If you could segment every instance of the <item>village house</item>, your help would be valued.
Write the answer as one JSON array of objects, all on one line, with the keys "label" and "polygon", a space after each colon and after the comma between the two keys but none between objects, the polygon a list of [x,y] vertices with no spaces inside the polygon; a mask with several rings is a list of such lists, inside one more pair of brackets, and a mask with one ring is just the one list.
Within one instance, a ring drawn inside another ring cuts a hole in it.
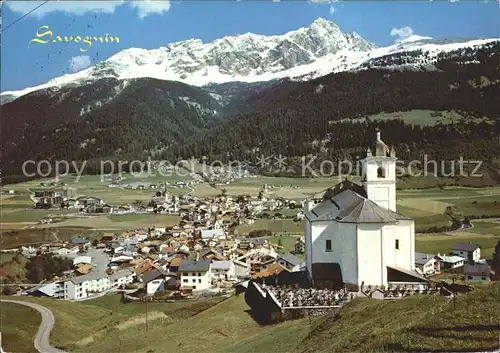
[{"label": "village house", "polygon": [[75,237],[71,240],[71,244],[72,244],[75,246],[80,246],[86,248],[90,246],[91,245],[90,241],[86,238],[82,237]]},{"label": "village house", "polygon": [[480,248],[478,245],[474,244],[466,244],[461,243],[457,244],[453,244],[451,253],[458,256],[465,258],[467,263],[472,264],[479,262],[480,258]]},{"label": "village house", "polygon": [[252,247],[257,249],[266,246],[268,243],[267,239],[263,238],[252,238],[250,241]]},{"label": "village house", "polygon": [[286,268],[290,271],[299,271],[301,266],[303,262],[301,259],[294,255],[290,253],[286,253],[279,255],[276,260],[277,263]]},{"label": "village house", "polygon": [[96,293],[102,292],[111,288],[111,284],[109,276],[102,276],[92,273],[85,275],[72,277],[72,278],[64,282],[64,300],[70,300],[81,299],[89,297]]},{"label": "village house", "polygon": [[112,287],[119,287],[123,285],[129,284],[133,282],[135,277],[134,273],[131,269],[127,268],[111,273],[109,277],[111,284]]},{"label": "village house", "polygon": [[181,262],[184,259],[181,257],[173,257],[170,262],[168,266],[168,270],[171,272],[177,273]]},{"label": "village house", "polygon": [[199,261],[184,259],[182,259],[179,266],[177,272],[179,276],[181,290],[206,290],[210,288],[212,280],[211,271],[211,265],[210,261],[201,260]]},{"label": "village house", "polygon": [[89,256],[79,256],[75,258],[74,257],[73,264],[75,266],[79,264],[91,264],[92,262],[92,258]]},{"label": "village house", "polygon": [[251,247],[250,240],[248,239],[242,239],[240,240],[239,240],[237,245],[238,249],[245,250],[249,250]]},{"label": "village house", "polygon": [[218,251],[214,249],[208,249],[200,253],[200,257],[204,260],[214,260],[219,261],[226,260],[226,258]]},{"label": "village house", "polygon": [[169,273],[158,267],[151,268],[140,276],[141,281],[144,283],[147,295],[152,295],[159,292],[162,292],[168,289],[176,289],[177,274]]},{"label": "village house", "polygon": [[250,277],[250,267],[247,263],[236,260],[232,260],[235,270],[235,277],[238,279],[246,279]]},{"label": "village house", "polygon": [[294,250],[295,254],[304,254],[305,250],[305,243],[303,239],[301,238],[297,238],[297,240],[295,244],[294,245]]},{"label": "village house", "polygon": [[220,239],[225,239],[225,235],[226,237],[224,230],[220,228],[216,229],[212,229],[202,230],[201,233],[201,238],[206,241],[206,240],[215,239],[213,238]]},{"label": "village house", "polygon": [[22,255],[29,258],[30,257],[36,256],[37,252],[38,249],[32,246],[28,246],[28,247],[21,246],[21,251]]},{"label": "village house", "polygon": [[233,262],[228,260],[222,261],[212,261],[211,265],[212,279],[212,283],[215,283],[217,281],[230,281],[236,279],[235,270],[235,266]]},{"label": "village house", "polygon": [[439,263],[436,259],[435,255],[416,252],[418,253],[415,253],[415,267],[421,271],[423,275],[429,275],[440,272],[440,268]]},{"label": "village house", "polygon": [[252,274],[263,271],[269,268],[276,263],[276,258],[271,257],[267,255],[260,260],[260,261],[252,263],[251,268],[250,267],[251,271]]},{"label": "village house", "polygon": [[493,274],[491,267],[487,264],[464,264],[464,277],[465,281],[490,281]]},{"label": "village house", "polygon": [[27,292],[28,295],[36,297],[48,297],[56,299],[65,299],[64,282],[59,282],[55,281],[57,282],[45,283],[30,289]]},{"label": "village house", "polygon": [[83,202],[86,207],[93,206],[101,206],[105,204],[104,200],[100,198],[91,196],[84,199]]},{"label": "village house", "polygon": [[38,208],[48,208],[56,206],[60,206],[64,199],[62,190],[40,189],[36,189],[38,190],[34,190],[34,197],[36,201],[37,199],[36,206]]},{"label": "village house", "polygon": [[441,269],[451,269],[458,268],[464,266],[466,259],[460,256],[454,255],[443,255],[439,254],[435,257],[438,262]]}]

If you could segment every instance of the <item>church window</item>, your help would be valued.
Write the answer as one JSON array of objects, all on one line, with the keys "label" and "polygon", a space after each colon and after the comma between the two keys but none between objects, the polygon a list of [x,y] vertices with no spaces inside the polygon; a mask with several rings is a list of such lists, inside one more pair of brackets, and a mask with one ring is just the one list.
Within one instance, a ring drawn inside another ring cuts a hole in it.
[{"label": "church window", "polygon": [[332,242],[329,238],[327,241],[326,239],[326,251],[332,251]]},{"label": "church window", "polygon": [[385,178],[386,176],[385,169],[383,167],[379,167],[377,170],[377,177],[380,178]]},{"label": "church window", "polygon": [[398,250],[400,249],[399,244],[399,239],[396,239],[395,242],[395,249]]}]

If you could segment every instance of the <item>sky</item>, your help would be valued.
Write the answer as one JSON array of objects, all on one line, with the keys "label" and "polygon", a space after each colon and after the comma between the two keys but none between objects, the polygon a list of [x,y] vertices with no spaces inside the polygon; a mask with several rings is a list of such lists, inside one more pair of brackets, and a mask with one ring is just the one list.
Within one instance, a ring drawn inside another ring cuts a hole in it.
[{"label": "sky", "polygon": [[[322,0],[286,1],[268,0],[240,1],[236,0],[216,1],[207,0],[193,1],[49,1],[21,19],[27,13],[43,3],[42,1],[26,1],[4,0],[2,10],[1,92],[39,85],[64,74],[78,71],[106,59],[122,50],[133,47],[149,49],[161,47],[173,42],[194,38],[209,42],[221,37],[249,32],[267,35],[276,35],[310,25],[319,16],[335,22],[345,32],[356,32],[379,46],[387,46],[412,34],[441,38],[500,38],[500,0],[452,1],[328,1]],[[43,33],[52,30],[53,36],[101,36],[120,37],[120,42],[96,43],[89,48],[79,43],[44,43],[30,42],[39,33],[42,39],[49,37]],[[88,49],[84,53],[81,48]]]}]

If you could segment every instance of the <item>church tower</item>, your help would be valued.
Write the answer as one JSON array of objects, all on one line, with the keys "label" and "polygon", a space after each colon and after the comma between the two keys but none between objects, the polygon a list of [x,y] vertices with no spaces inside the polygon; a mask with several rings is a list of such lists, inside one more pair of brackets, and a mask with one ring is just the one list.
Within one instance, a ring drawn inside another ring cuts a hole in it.
[{"label": "church tower", "polygon": [[362,183],[367,195],[368,199],[376,203],[380,206],[390,210],[396,212],[396,162],[397,160],[394,148],[390,149],[381,139],[381,132],[377,127],[376,134],[375,154],[373,154],[370,148],[367,151],[367,155],[363,161],[363,170]]}]

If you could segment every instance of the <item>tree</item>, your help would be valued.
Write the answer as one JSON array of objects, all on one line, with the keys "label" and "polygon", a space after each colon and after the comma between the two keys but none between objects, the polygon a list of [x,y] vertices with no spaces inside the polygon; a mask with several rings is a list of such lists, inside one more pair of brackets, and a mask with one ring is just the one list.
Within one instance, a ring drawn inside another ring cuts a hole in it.
[{"label": "tree", "polygon": [[73,264],[71,260],[67,258],[57,257],[50,254],[41,254],[43,255],[38,255],[30,259],[28,263],[26,264],[27,274],[26,276],[31,283],[38,283],[44,280],[51,280],[55,276],[61,276],[64,271],[71,269]]},{"label": "tree", "polygon": [[36,266],[36,267],[29,268],[26,276],[28,280],[32,283],[39,283],[45,279],[46,279],[46,277],[44,271],[41,267]]},{"label": "tree", "polygon": [[499,264],[500,266],[500,239],[497,244],[493,253],[493,262]]},{"label": "tree", "polygon": [[283,246],[282,242],[283,244],[281,236],[278,240],[278,246],[282,247]]},{"label": "tree", "polygon": [[16,294],[16,292],[17,292],[15,288],[11,286],[5,286],[3,289],[3,294],[7,296]]},{"label": "tree", "polygon": [[99,242],[98,239],[94,239],[92,242],[92,246],[94,247],[98,247],[97,246]]}]

